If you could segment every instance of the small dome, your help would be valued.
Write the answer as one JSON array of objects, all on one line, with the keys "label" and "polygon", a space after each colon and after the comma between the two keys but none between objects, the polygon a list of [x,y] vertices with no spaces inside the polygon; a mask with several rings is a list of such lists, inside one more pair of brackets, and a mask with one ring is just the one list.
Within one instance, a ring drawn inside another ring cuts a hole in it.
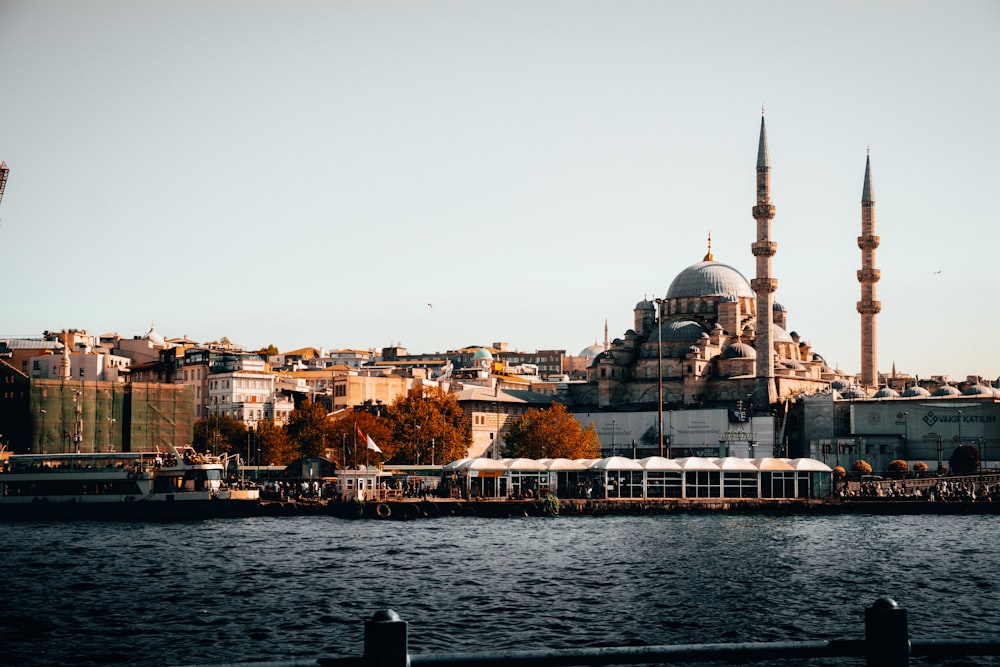
[{"label": "small dome", "polygon": [[786,312],[786,311],[785,307],[781,304],[777,302],[774,302],[773,305],[772,310],[775,311],[782,312]]},{"label": "small dome", "polygon": [[956,396],[961,394],[957,388],[950,385],[942,385],[932,393],[932,396],[941,397]]},{"label": "small dome", "polygon": [[817,353],[813,353],[812,356],[812,361],[817,362],[825,362],[825,360],[821,355]]},{"label": "small dome", "polygon": [[831,387],[835,390],[842,392],[849,388],[849,383],[843,380],[835,380],[831,383]]},{"label": "small dome", "polygon": [[155,331],[155,325],[151,324],[151,327],[144,337],[144,338],[154,345],[159,346],[165,345],[165,340],[159,333]]},{"label": "small dome", "polygon": [[473,356],[473,360],[485,360],[492,361],[493,357],[492,353],[486,348],[480,348],[476,350]]},{"label": "small dome", "polygon": [[578,356],[588,358],[595,358],[600,354],[605,351],[604,345],[596,343],[592,345],[585,348],[580,352]]},{"label": "small dome", "polygon": [[886,398],[899,398],[899,393],[895,390],[890,387],[881,387],[872,397],[877,399]]},{"label": "small dome", "polygon": [[732,294],[727,294],[720,299],[720,303],[727,303],[738,302],[738,297]]},{"label": "small dome", "polygon": [[730,295],[745,297],[753,297],[754,293],[747,279],[736,269],[725,264],[711,260],[706,260],[688,267],[676,276],[669,286],[666,298],[671,299],[687,297],[712,296],[719,296],[724,297]]},{"label": "small dome", "polygon": [[655,311],[655,306],[653,302],[647,299],[644,299],[636,304],[635,309],[638,310],[651,310]]},{"label": "small dome", "polygon": [[670,341],[674,342],[683,341],[695,341],[699,339],[702,334],[706,333],[701,324],[691,320],[675,320],[664,323],[661,328],[661,334],[664,341]]},{"label": "small dome", "polygon": [[962,395],[967,396],[996,396],[996,393],[993,389],[979,383],[972,385],[962,392]]},{"label": "small dome", "polygon": [[746,359],[756,359],[756,352],[753,347],[745,343],[735,343],[726,347],[722,355],[722,359],[737,359],[741,358]]},{"label": "small dome", "polygon": [[870,398],[867,392],[859,386],[853,385],[842,393],[842,398],[849,399],[865,399]]},{"label": "small dome", "polygon": [[930,396],[930,392],[924,388],[918,385],[912,385],[907,387],[902,394],[902,396],[907,398],[914,397],[926,397]]}]

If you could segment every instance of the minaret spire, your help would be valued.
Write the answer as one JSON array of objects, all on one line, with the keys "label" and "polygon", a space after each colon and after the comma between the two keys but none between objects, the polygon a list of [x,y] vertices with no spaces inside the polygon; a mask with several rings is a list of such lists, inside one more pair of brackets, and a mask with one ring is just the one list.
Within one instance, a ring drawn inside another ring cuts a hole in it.
[{"label": "minaret spire", "polygon": [[771,222],[775,214],[775,207],[771,204],[770,191],[770,164],[765,124],[762,106],[762,114],[756,170],[756,205],[751,209],[756,222],[756,240],[752,245],[752,253],[756,259],[756,277],[750,281],[756,296],[756,382],[753,402],[757,409],[765,409],[777,400],[777,394],[774,372],[774,332],[773,317],[774,295],[778,281],[772,277],[772,259],[778,245],[770,240]]},{"label": "minaret spire", "polygon": [[857,309],[861,317],[861,384],[865,387],[875,387],[878,383],[877,350],[877,327],[876,318],[881,309],[881,304],[876,298],[876,284],[880,278],[880,271],[876,268],[875,253],[881,239],[875,234],[875,204],[872,187],[869,149],[866,159],[866,163],[861,205],[862,223],[862,232],[858,239],[858,244],[862,254],[862,267],[857,273],[858,280],[861,285],[861,298],[857,303]]},{"label": "minaret spire", "polygon": [[608,321],[606,317],[604,332],[604,347],[605,351],[610,350],[609,335],[609,330]]}]

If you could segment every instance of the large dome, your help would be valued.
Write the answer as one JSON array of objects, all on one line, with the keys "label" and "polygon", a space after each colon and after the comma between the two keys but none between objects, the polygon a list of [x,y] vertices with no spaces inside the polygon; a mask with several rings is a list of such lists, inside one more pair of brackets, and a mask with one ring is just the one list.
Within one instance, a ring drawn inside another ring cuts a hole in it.
[{"label": "large dome", "polygon": [[755,295],[748,281],[739,271],[728,265],[708,259],[688,267],[676,276],[670,285],[666,295],[666,299],[689,297],[733,295],[739,297],[754,297]]}]

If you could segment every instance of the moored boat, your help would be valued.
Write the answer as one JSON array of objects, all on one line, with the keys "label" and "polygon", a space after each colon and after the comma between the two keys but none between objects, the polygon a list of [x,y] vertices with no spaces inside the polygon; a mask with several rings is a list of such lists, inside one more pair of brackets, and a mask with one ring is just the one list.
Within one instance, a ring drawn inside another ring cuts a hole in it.
[{"label": "moored boat", "polygon": [[0,474],[0,518],[135,518],[169,516],[214,516],[222,514],[238,514],[256,504],[257,494],[241,491],[236,501],[224,481],[225,465],[221,458],[198,453],[190,446],[171,448],[169,452],[129,452],[11,455],[4,462]]}]

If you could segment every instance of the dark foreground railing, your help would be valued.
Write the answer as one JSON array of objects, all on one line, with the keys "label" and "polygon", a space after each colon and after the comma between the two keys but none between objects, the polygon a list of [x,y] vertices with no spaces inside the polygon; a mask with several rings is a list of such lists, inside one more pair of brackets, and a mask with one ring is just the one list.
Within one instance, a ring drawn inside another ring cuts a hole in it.
[{"label": "dark foreground railing", "polygon": [[680,665],[699,662],[746,663],[776,659],[865,658],[867,667],[896,667],[909,665],[909,657],[950,658],[973,656],[1000,656],[1000,637],[971,640],[941,639],[910,639],[906,611],[890,598],[882,597],[865,610],[865,639],[728,643],[508,651],[504,650],[476,653],[410,655],[408,645],[408,623],[391,610],[378,611],[365,624],[364,655],[359,657],[333,658],[287,662],[247,663],[262,667],[440,667],[460,665],[479,667],[559,667],[609,665],[635,665],[659,663]]}]

